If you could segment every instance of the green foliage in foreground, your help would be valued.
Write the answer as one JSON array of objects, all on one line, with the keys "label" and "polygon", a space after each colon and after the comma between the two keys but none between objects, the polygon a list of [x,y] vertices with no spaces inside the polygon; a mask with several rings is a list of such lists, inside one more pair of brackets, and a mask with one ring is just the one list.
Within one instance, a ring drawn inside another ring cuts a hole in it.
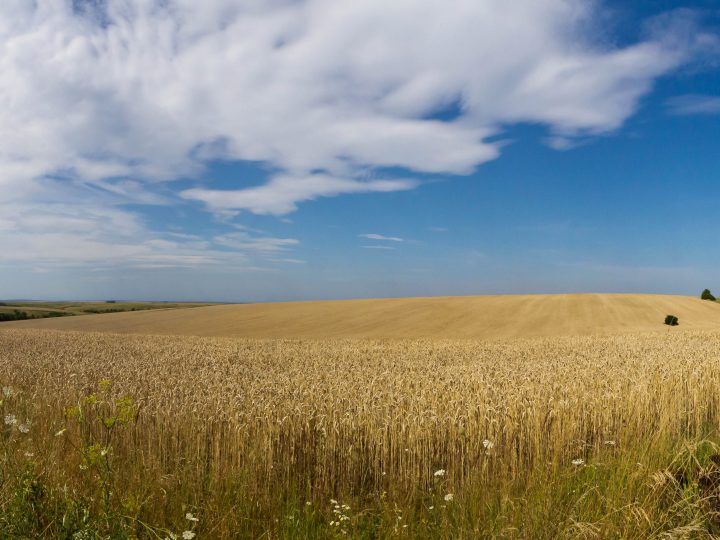
[{"label": "green foliage in foreground", "polygon": [[704,289],[701,294],[701,299],[704,300],[716,301],[716,299],[709,289]]},{"label": "green foliage in foreground", "polygon": [[[111,395],[111,381],[101,381],[97,388],[64,411],[65,426],[53,433],[40,433],[27,417],[33,407],[12,389],[5,386],[0,404],[3,421],[0,439],[0,538],[57,538],[66,540],[213,538],[484,538],[637,538],[716,538],[720,533],[720,438],[715,430],[696,440],[606,441],[598,452],[566,464],[549,464],[545,470],[528,471],[522,481],[489,484],[470,479],[461,489],[453,489],[452,471],[436,471],[433,488],[426,492],[404,493],[389,491],[340,495],[337,500],[316,500],[304,485],[277,492],[271,501],[245,489],[243,477],[229,478],[223,487],[210,487],[202,482],[179,484],[176,494],[163,500],[157,486],[145,485],[142,492],[130,488],[126,478],[143,474],[124,467],[127,449],[132,447],[133,432],[140,409],[132,397]],[[59,443],[70,448],[74,458],[64,464],[48,463],[40,453]],[[53,471],[59,467],[77,467],[81,482],[62,481]]]}]

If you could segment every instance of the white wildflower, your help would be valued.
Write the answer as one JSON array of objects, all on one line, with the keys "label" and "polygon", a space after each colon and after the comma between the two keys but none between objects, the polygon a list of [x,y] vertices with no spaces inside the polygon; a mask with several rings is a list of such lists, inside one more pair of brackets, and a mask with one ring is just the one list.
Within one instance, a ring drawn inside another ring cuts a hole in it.
[{"label": "white wildflower", "polygon": [[446,470],[444,469],[440,469],[434,472],[434,474],[435,477],[440,477],[445,476],[446,472]]},{"label": "white wildflower", "polygon": [[17,422],[16,416],[13,414],[9,414],[4,417],[4,423],[7,425],[12,426],[10,425],[15,425]]},{"label": "white wildflower", "polygon": [[182,535],[183,540],[191,540],[196,536],[194,532],[187,530],[183,532]]},{"label": "white wildflower", "polygon": [[55,433],[55,437],[59,437],[62,436],[66,432],[66,428],[64,428],[59,431]]},{"label": "white wildflower", "polygon": [[334,499],[330,499],[330,503],[334,505],[337,505],[338,503],[338,501]]},{"label": "white wildflower", "polygon": [[21,424],[18,426],[18,430],[22,433],[26,434],[30,431],[30,427],[29,423],[23,423],[25,424]]},{"label": "white wildflower", "polygon": [[608,440],[604,442],[605,445],[610,446],[614,446],[616,445],[616,441],[612,440]]},{"label": "white wildflower", "polygon": [[579,458],[572,460],[572,464],[575,466],[581,466],[585,464],[585,462],[583,459]]},{"label": "white wildflower", "polygon": [[444,496],[444,500],[447,502],[453,501],[454,497],[455,496],[451,493],[449,493]]},{"label": "white wildflower", "polygon": [[432,506],[428,507],[428,510],[432,510],[434,509],[434,505],[430,505]]},{"label": "white wildflower", "polygon": [[30,452],[25,452],[24,454],[26,458],[30,458],[34,457],[34,453]]},{"label": "white wildflower", "polygon": [[3,386],[2,391],[4,398],[9,398],[13,396],[14,392],[12,387]]},{"label": "white wildflower", "polygon": [[312,504],[312,502],[311,501],[307,501],[306,504],[306,506],[311,506]]},{"label": "white wildflower", "polygon": [[494,447],[494,443],[491,441],[487,439],[486,439],[482,441],[483,447],[487,450],[489,450],[493,448]]},{"label": "white wildflower", "polygon": [[199,518],[195,517],[193,514],[188,512],[187,514],[186,512],[185,518],[190,521],[198,522],[199,520]]}]

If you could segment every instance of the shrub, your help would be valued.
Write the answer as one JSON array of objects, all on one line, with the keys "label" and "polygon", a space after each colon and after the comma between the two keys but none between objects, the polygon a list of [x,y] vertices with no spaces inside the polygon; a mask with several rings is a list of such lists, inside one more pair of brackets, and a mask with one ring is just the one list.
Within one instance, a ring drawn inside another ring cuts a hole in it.
[{"label": "shrub", "polygon": [[715,301],[716,299],[712,294],[710,290],[708,289],[704,289],[701,294],[701,298],[702,300],[706,300]]},{"label": "shrub", "polygon": [[11,312],[0,313],[0,322],[22,320],[26,320],[33,317],[29,316],[27,312],[18,310],[17,309]]},{"label": "shrub", "polygon": [[678,319],[678,317],[673,315],[667,315],[664,322],[667,325],[673,326],[677,326],[679,324]]}]

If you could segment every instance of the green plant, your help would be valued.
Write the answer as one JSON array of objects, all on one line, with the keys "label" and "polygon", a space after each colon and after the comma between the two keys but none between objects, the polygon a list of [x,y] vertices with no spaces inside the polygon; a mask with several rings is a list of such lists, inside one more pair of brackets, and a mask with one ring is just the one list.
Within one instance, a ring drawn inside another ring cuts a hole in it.
[{"label": "green plant", "polygon": [[701,294],[701,298],[702,300],[706,300],[715,301],[716,299],[709,289],[704,289]]},{"label": "green plant", "polygon": [[672,326],[676,326],[679,324],[678,317],[673,315],[667,315],[665,318],[664,324]]},{"label": "green plant", "polygon": [[[42,429],[29,419],[21,422],[33,408],[33,400],[25,393],[10,386],[2,386],[0,397],[0,510],[0,538],[57,538],[71,540],[138,539],[142,538],[165,539],[194,538],[198,519],[183,506],[185,531],[177,535],[166,527],[148,524],[142,514],[151,498],[127,485],[127,444],[138,418],[139,406],[130,396],[113,396],[111,380],[104,379],[98,383],[97,390],[83,396],[76,405],[64,409],[65,426],[58,431]],[[39,454],[47,456],[52,452],[64,452],[65,474],[59,477],[50,473]],[[67,470],[79,470],[79,483],[72,481],[78,477]],[[121,451],[115,452],[116,439]]]}]

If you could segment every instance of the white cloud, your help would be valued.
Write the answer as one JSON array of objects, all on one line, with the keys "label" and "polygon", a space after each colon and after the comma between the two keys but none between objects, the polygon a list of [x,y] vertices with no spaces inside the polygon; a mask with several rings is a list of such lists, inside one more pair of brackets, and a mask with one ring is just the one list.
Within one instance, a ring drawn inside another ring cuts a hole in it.
[{"label": "white cloud", "polygon": [[269,252],[282,251],[299,244],[299,240],[288,238],[276,238],[264,236],[254,237],[245,232],[235,232],[217,236],[213,239],[216,244],[235,249],[264,252]]},{"label": "white cloud", "polygon": [[[181,198],[203,202],[214,213],[233,215],[240,211],[277,215],[292,213],[300,202],[346,194],[412,190],[418,182],[402,178],[375,178],[372,171],[393,166],[420,173],[464,174],[499,155],[502,144],[493,139],[512,123],[529,122],[545,124],[557,146],[568,146],[578,137],[615,131],[634,111],[657,77],[672,71],[714,41],[687,16],[655,19],[642,42],[619,48],[600,38],[598,3],[588,0],[414,0],[341,2],[321,0],[255,2],[250,0],[109,0],[95,2],[3,0],[0,4],[0,216],[0,228],[14,227],[12,238],[3,235],[3,247],[34,259],[131,259],[194,264],[223,257],[156,234],[130,211],[117,209],[118,203],[179,204],[171,180],[201,177],[208,159],[250,160],[264,163],[272,172],[265,184],[250,186],[240,177],[230,189],[218,190],[210,183],[182,191]],[[244,249],[257,252],[267,239],[236,239]],[[89,189],[96,194],[91,205],[76,195]],[[457,108],[457,116],[443,120],[437,113]],[[15,209],[24,211],[22,220],[8,217]],[[57,251],[59,242],[70,243],[64,254]]]},{"label": "white cloud", "polygon": [[[58,267],[90,266],[97,269],[121,266],[134,267],[167,266],[193,266],[217,263],[230,257],[214,251],[203,241],[179,241],[147,233],[133,215],[123,211],[64,204],[60,205],[38,205],[16,206],[13,210],[5,209],[13,226],[0,234],[0,250],[3,254],[2,265],[22,265],[31,261],[36,265]],[[234,254],[235,262],[239,262],[243,255]]]},{"label": "white cloud", "polygon": [[300,244],[296,239],[277,238],[255,231],[245,231],[219,235],[209,240],[193,235],[174,233],[157,233],[149,231],[134,213],[104,205],[102,201],[87,199],[80,201],[67,200],[61,203],[24,203],[4,206],[0,223],[0,267],[31,267],[44,269],[70,267],[83,267],[98,270],[113,268],[193,268],[211,266],[233,267],[239,270],[255,268],[255,262],[269,259],[273,253],[291,249]]},{"label": "white cloud", "polygon": [[366,249],[387,250],[394,250],[397,248],[391,247],[393,246],[381,245],[363,245],[362,248]]},{"label": "white cloud", "polygon": [[403,242],[404,240],[403,238],[395,237],[391,237],[379,234],[373,233],[366,234],[361,234],[357,237],[364,238],[373,240],[386,241],[399,242]]},{"label": "white cloud", "polygon": [[544,143],[551,148],[558,151],[564,151],[573,149],[584,144],[589,140],[585,139],[581,139],[577,137],[569,137],[561,135],[551,135],[543,139]]},{"label": "white cloud", "polygon": [[306,264],[306,261],[304,260],[292,258],[273,258],[275,259],[270,259],[270,261],[275,262],[293,264]]},{"label": "white cloud", "polygon": [[237,210],[248,210],[257,214],[271,214],[280,215],[295,211],[297,203],[322,197],[331,197],[343,194],[381,192],[387,192],[411,189],[417,185],[417,181],[396,179],[388,180],[372,180],[366,181],[350,178],[342,178],[319,174],[300,177],[284,175],[275,176],[266,184],[260,186],[238,190],[218,190],[199,188],[185,190],[180,194],[183,198],[203,201],[212,210],[222,212]]},{"label": "white cloud", "polygon": [[716,114],[720,114],[720,96],[700,95],[684,95],[674,97],[667,101],[667,106],[671,114],[681,115]]}]

